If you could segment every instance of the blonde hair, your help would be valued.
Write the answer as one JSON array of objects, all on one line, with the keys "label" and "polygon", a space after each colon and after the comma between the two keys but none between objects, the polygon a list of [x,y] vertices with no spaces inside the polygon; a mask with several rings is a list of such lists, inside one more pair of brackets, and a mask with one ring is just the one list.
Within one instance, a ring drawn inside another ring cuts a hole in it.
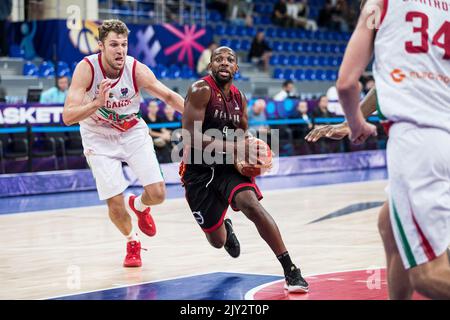
[{"label": "blonde hair", "polygon": [[110,32],[114,32],[118,34],[125,34],[127,37],[129,33],[130,32],[125,23],[119,20],[115,19],[112,19],[108,20],[104,20],[102,24],[103,25],[100,25],[98,29],[99,33],[99,40],[103,43],[107,36]]}]

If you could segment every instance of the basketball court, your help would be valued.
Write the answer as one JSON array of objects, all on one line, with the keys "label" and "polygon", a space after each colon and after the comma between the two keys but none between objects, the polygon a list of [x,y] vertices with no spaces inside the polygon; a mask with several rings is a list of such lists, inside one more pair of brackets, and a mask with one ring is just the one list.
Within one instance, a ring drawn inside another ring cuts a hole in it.
[{"label": "basketball court", "polygon": [[283,288],[283,278],[279,262],[259,236],[253,224],[241,213],[227,212],[233,221],[237,235],[241,243],[241,256],[234,260],[223,250],[214,249],[208,243],[189,210],[180,185],[168,185],[168,199],[162,205],[154,207],[152,212],[157,224],[158,234],[152,238],[141,235],[142,246],[148,250],[142,252],[143,268],[122,268],[126,242],[109,219],[106,205],[98,201],[96,192],[79,192],[1,199],[0,238],[5,245],[0,249],[1,282],[0,299],[92,299],[211,300],[234,300],[255,299],[259,300],[348,299],[386,299],[385,261],[382,243],[377,231],[377,212],[385,199],[386,173],[384,169],[376,169],[320,174],[259,178],[264,197],[262,203],[275,219],[294,262],[299,265],[310,284],[310,292],[306,294],[289,294]]}]

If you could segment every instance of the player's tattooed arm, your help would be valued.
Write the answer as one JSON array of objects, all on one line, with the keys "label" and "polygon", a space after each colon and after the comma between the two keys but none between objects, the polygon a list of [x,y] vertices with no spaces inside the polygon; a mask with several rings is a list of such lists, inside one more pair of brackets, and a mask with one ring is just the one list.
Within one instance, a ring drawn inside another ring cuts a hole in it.
[{"label": "player's tattooed arm", "polygon": [[137,86],[143,89],[153,96],[161,100],[165,103],[172,106],[176,110],[181,113],[185,112],[184,111],[184,99],[177,93],[166,86],[157,79],[152,71],[145,65],[137,61],[136,68],[136,78]]},{"label": "player's tattooed arm", "polygon": [[[324,137],[336,140],[340,140],[344,138],[350,134],[350,130],[346,121],[340,124],[330,125],[318,126],[311,130],[305,138],[309,142],[316,142],[320,139]],[[377,102],[376,95],[376,89],[372,88],[368,93],[360,104],[360,108],[364,118],[368,117],[376,111],[376,106]]]},{"label": "player's tattooed arm", "polygon": [[[183,130],[183,142],[188,145],[197,149],[203,149],[207,148],[217,150],[228,153],[235,152],[235,146],[233,142],[224,141],[202,133],[202,125],[204,121],[205,113],[211,94],[211,89],[204,80],[200,80],[191,85],[188,91],[184,107],[184,111],[182,120]],[[221,135],[221,131],[218,131],[218,136]]]},{"label": "player's tattooed arm", "polygon": [[72,125],[88,117],[92,114],[99,108],[103,106],[108,95],[111,85],[111,80],[105,78],[100,84],[98,97],[91,102],[83,105],[83,100],[87,89],[91,84],[93,75],[91,68],[87,62],[83,60],[79,63],[77,65],[72,78],[72,82],[69,88],[63,111],[63,120],[66,125]]}]

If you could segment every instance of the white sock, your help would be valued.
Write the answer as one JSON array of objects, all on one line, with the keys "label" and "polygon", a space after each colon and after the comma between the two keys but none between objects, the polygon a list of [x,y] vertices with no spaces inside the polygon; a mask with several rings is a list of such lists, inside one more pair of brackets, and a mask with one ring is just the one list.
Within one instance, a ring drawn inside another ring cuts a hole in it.
[{"label": "white sock", "polygon": [[134,205],[135,209],[139,211],[143,211],[150,207],[144,204],[143,203],[141,197],[142,199],[142,194],[134,199]]},{"label": "white sock", "polygon": [[129,235],[126,236],[127,242],[134,241],[140,242],[139,241],[139,240],[137,232],[136,233],[133,227],[132,228],[132,229]]}]

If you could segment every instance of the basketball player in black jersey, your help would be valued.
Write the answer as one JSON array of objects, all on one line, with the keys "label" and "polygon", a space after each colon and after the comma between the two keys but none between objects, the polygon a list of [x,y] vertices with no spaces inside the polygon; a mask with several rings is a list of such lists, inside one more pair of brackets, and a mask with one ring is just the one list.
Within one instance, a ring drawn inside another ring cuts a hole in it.
[{"label": "basketball player in black jersey", "polygon": [[[308,292],[308,284],[303,278],[299,269],[292,262],[275,221],[259,202],[262,196],[253,179],[241,175],[235,168],[232,162],[225,160],[237,153],[237,144],[232,139],[227,140],[227,133],[233,130],[241,129],[246,132],[248,128],[247,107],[247,102],[245,97],[232,83],[234,75],[238,70],[237,57],[234,51],[227,47],[219,47],[213,52],[208,69],[211,74],[192,84],[186,97],[182,123],[184,131],[188,133],[184,141],[184,160],[180,170],[182,181],[186,191],[186,198],[196,220],[204,232],[210,244],[216,248],[224,248],[234,259],[240,255],[240,244],[233,230],[231,220],[225,217],[229,204],[234,211],[242,211],[255,225],[260,235],[270,247],[282,265],[286,281],[285,288],[292,292]],[[224,150],[224,161],[218,161],[207,164],[203,156],[205,149]],[[221,135],[220,139],[215,139],[204,132],[210,129],[220,130]],[[249,139],[245,139],[245,143],[249,144]]]}]

